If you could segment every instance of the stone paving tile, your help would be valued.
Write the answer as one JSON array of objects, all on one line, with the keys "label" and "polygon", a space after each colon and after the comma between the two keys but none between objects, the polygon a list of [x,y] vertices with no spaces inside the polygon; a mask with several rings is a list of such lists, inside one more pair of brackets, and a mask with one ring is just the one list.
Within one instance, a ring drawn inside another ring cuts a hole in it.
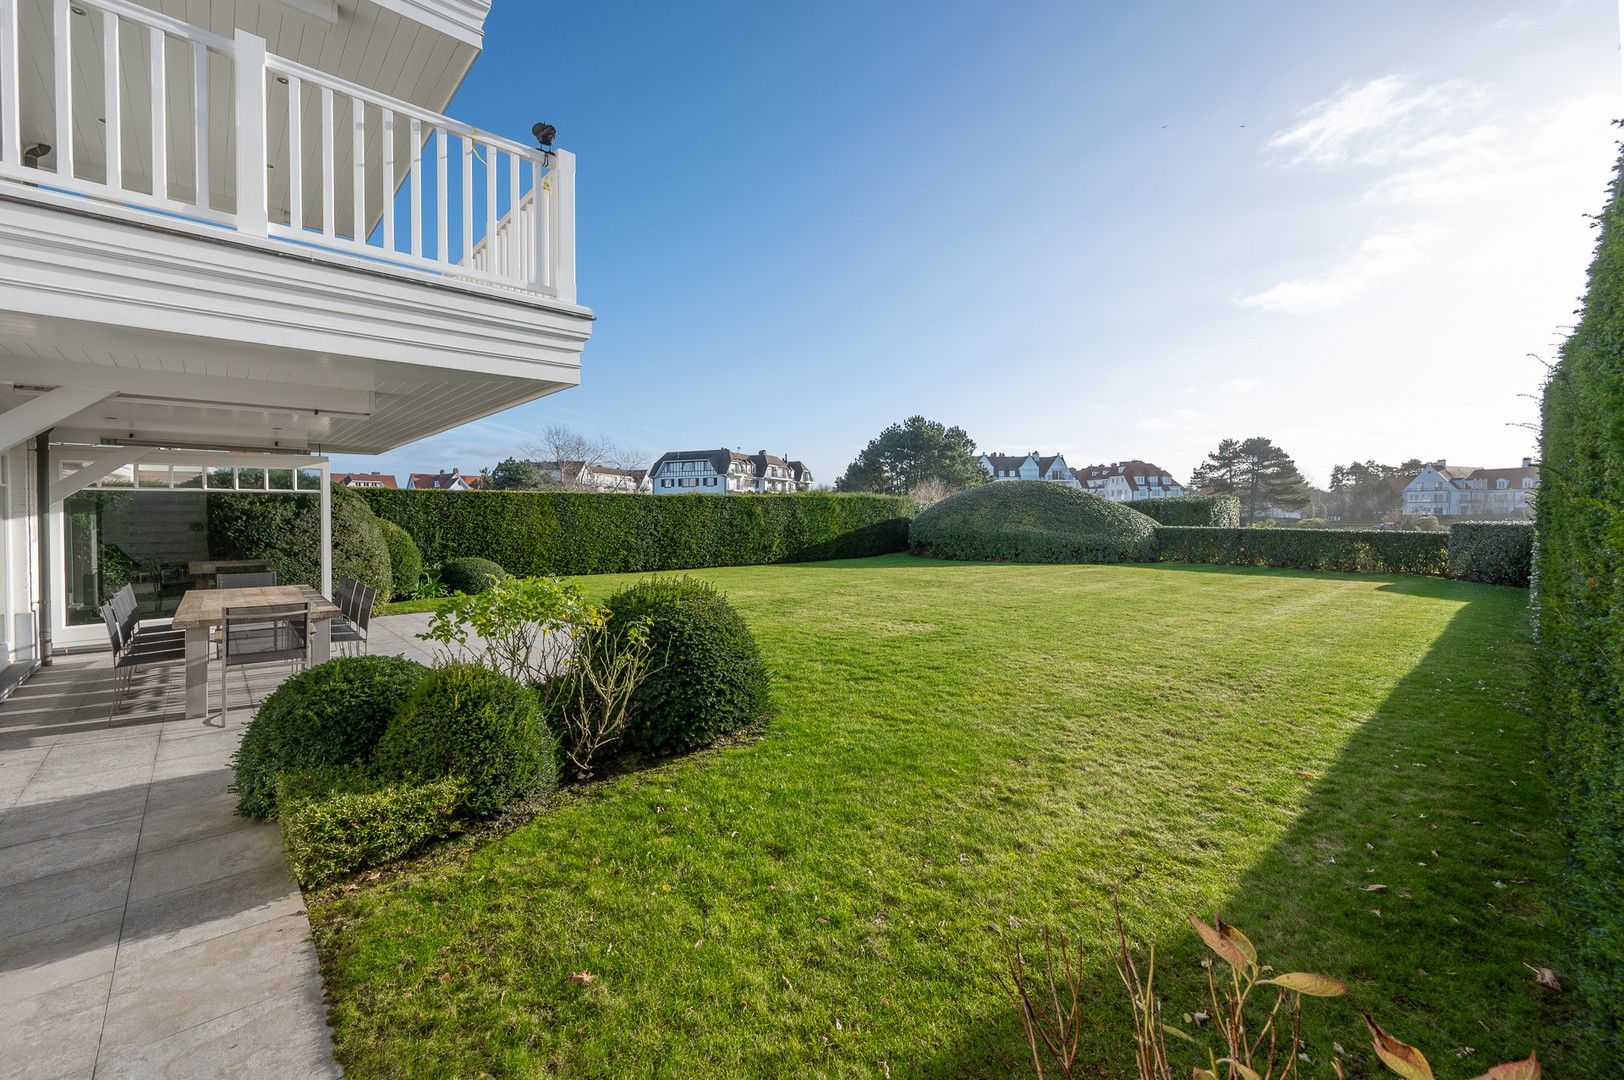
[{"label": "stone paving tile", "polygon": [[134,860],[130,858],[97,864],[9,886],[0,890],[0,925],[6,928],[8,935],[21,934],[104,910],[122,909],[126,902]]},{"label": "stone paving tile", "polygon": [[123,918],[120,962],[134,962],[275,919],[304,913],[304,899],[285,864],[269,864],[248,871],[209,882],[195,888],[178,890],[131,902]]},{"label": "stone paving tile", "polygon": [[67,807],[57,802],[14,808],[0,814],[0,849],[59,834],[64,831],[64,816],[70,816],[74,830],[130,820],[139,821],[146,803],[147,784],[102,790],[76,799]]},{"label": "stone paving tile", "polygon": [[[324,1007],[318,992],[313,1000],[266,999],[129,1051],[108,1051],[96,1069],[96,1078],[199,1077],[260,1077],[321,1078],[341,1075],[330,1054],[328,1033],[320,1018]],[[278,1038],[271,1042],[260,1034],[267,1029],[278,1031]]]},{"label": "stone paving tile", "polygon": [[0,1001],[0,1037],[7,1077],[16,1080],[44,1080],[72,1076],[91,1076],[94,1072],[112,974],[102,974],[17,1001]]},{"label": "stone paving tile", "polygon": [[275,865],[286,865],[277,828],[271,823],[244,823],[246,827],[137,855],[128,898],[132,904],[178,890],[189,889],[238,874]]},{"label": "stone paving tile", "polygon": [[123,912],[119,907],[57,923],[29,932],[0,939],[0,1000],[19,1000],[111,972],[118,949]]},{"label": "stone paving tile", "polygon": [[140,818],[132,818],[80,829],[72,815],[64,810],[59,817],[60,829],[49,836],[0,849],[0,888],[58,874],[67,871],[134,856],[140,830]]}]

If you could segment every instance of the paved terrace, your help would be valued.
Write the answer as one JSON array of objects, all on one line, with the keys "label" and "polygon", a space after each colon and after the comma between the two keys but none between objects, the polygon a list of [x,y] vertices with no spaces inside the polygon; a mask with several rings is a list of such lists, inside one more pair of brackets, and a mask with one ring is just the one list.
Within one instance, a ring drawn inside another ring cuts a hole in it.
[{"label": "paved terrace", "polygon": [[[65,656],[24,684],[0,708],[0,1077],[225,1076],[336,1077],[319,972],[301,894],[286,865],[276,826],[236,818],[228,762],[255,707],[287,673],[285,665],[235,669],[229,676],[230,711],[218,715],[218,668],[210,679],[210,722],[183,720],[184,689],[180,664],[141,669],[114,725],[107,725],[112,683],[106,655]],[[371,651],[429,659],[429,647],[414,637],[428,616],[403,616],[373,621]]]}]

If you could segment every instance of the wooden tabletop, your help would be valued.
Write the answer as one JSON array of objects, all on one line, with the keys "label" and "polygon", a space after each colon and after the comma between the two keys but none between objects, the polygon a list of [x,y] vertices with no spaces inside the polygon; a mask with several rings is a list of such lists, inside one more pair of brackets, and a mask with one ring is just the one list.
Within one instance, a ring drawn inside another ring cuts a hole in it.
[{"label": "wooden tabletop", "polygon": [[172,619],[172,627],[180,629],[211,628],[222,624],[224,610],[230,608],[287,607],[308,603],[312,605],[312,617],[319,620],[342,617],[340,609],[313,587],[305,585],[280,585],[263,587],[220,589],[192,589],[185,593]]}]

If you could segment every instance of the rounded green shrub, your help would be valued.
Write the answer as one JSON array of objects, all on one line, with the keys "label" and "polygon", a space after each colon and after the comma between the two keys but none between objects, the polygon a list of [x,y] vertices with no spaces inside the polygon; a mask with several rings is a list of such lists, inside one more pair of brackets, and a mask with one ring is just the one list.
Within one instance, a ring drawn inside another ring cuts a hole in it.
[{"label": "rounded green shrub", "polygon": [[673,753],[699,748],[762,717],[768,709],[768,674],[749,628],[727,599],[708,582],[686,577],[645,580],[616,594],[605,603],[609,610],[608,631],[614,634],[639,621],[646,620],[655,669],[636,690],[625,741],[628,746],[653,753]]},{"label": "rounded green shrub", "polygon": [[339,657],[292,676],[267,697],[248,726],[234,759],[235,779],[232,790],[239,795],[238,812],[246,817],[264,819],[276,816],[276,785],[278,776],[287,771],[350,765],[369,759],[390,721],[428,670],[422,665],[396,656]]},{"label": "rounded green shrub", "polygon": [[415,542],[405,529],[391,521],[379,519],[381,534],[389,553],[394,590],[397,595],[416,586],[421,578],[423,569],[423,558]]},{"label": "rounded green shrub", "polygon": [[[278,574],[279,582],[318,585],[320,574],[320,506],[316,494],[261,495],[211,492],[205,496],[209,551],[218,558],[262,560]],[[352,578],[377,589],[379,605],[386,602],[395,592],[390,556],[377,516],[354,490],[333,484],[331,492],[333,578],[335,583],[344,578]]]},{"label": "rounded green shrub", "polygon": [[473,595],[483,592],[496,582],[506,579],[509,575],[500,565],[490,560],[474,557],[464,557],[446,561],[440,568],[440,581],[450,591]]},{"label": "rounded green shrub", "polygon": [[1327,519],[1320,517],[1308,517],[1300,519],[1296,522],[1295,527],[1302,529],[1324,529],[1328,527]]},{"label": "rounded green shrub", "polygon": [[385,730],[374,757],[381,776],[415,782],[454,776],[466,781],[466,809],[475,815],[491,814],[521,799],[551,793],[558,784],[557,743],[542,722],[535,691],[489,668],[474,664],[453,664],[436,668],[423,679]]},{"label": "rounded green shrub", "polygon": [[918,554],[935,558],[1029,562],[1077,562],[1104,563],[1145,560],[1154,556],[1156,524],[1151,518],[1121,504],[1056,483],[1033,480],[990,483],[950,497],[922,511],[910,526],[910,547]]}]

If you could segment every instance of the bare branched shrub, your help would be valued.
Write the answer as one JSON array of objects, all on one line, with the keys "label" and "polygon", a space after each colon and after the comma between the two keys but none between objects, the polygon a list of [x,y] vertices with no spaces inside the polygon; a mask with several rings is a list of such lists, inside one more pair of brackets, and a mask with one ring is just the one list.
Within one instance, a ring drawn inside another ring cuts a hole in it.
[{"label": "bare branched shrub", "polygon": [[616,633],[599,622],[576,634],[570,667],[564,676],[549,684],[546,691],[547,712],[566,758],[582,779],[590,775],[596,759],[621,741],[629,723],[634,694],[643,681],[658,668],[649,639],[649,625],[645,620]]},{"label": "bare branched shrub", "polygon": [[[1117,942],[1113,962],[1130,1000],[1134,1023],[1135,1075],[1139,1080],[1175,1080],[1168,1037],[1190,1045],[1200,1056],[1190,1070],[1191,1080],[1292,1080],[1303,1075],[1302,1010],[1304,998],[1341,996],[1347,989],[1338,979],[1306,972],[1279,973],[1259,962],[1257,950],[1244,933],[1216,916],[1211,924],[1192,917],[1189,923],[1214,956],[1203,961],[1207,976],[1207,1002],[1196,1016],[1198,1025],[1210,1025],[1217,1045],[1167,1024],[1155,990],[1156,960],[1154,946],[1148,947],[1142,970],[1117,909],[1115,923]],[[1041,966],[1028,963],[1018,943],[1004,938],[1005,970],[999,981],[1010,991],[1023,1025],[1037,1077],[1044,1078],[1046,1063],[1066,1080],[1083,1075],[1080,1059],[1082,982],[1081,959],[1067,935],[1042,930],[1043,956]],[[1376,1056],[1391,1071],[1407,1080],[1434,1080],[1434,1073],[1421,1051],[1391,1036],[1366,1014],[1365,1020]],[[1536,1054],[1497,1066],[1475,1080],[1541,1080]],[[1339,1059],[1329,1062],[1337,1078],[1346,1076]]]},{"label": "bare branched shrub", "polygon": [[549,425],[536,438],[521,447],[521,452],[540,468],[539,483],[544,487],[552,489],[594,491],[599,490],[590,475],[601,468],[636,469],[646,464],[646,455],[622,446],[607,438],[580,432],[562,425]]}]

